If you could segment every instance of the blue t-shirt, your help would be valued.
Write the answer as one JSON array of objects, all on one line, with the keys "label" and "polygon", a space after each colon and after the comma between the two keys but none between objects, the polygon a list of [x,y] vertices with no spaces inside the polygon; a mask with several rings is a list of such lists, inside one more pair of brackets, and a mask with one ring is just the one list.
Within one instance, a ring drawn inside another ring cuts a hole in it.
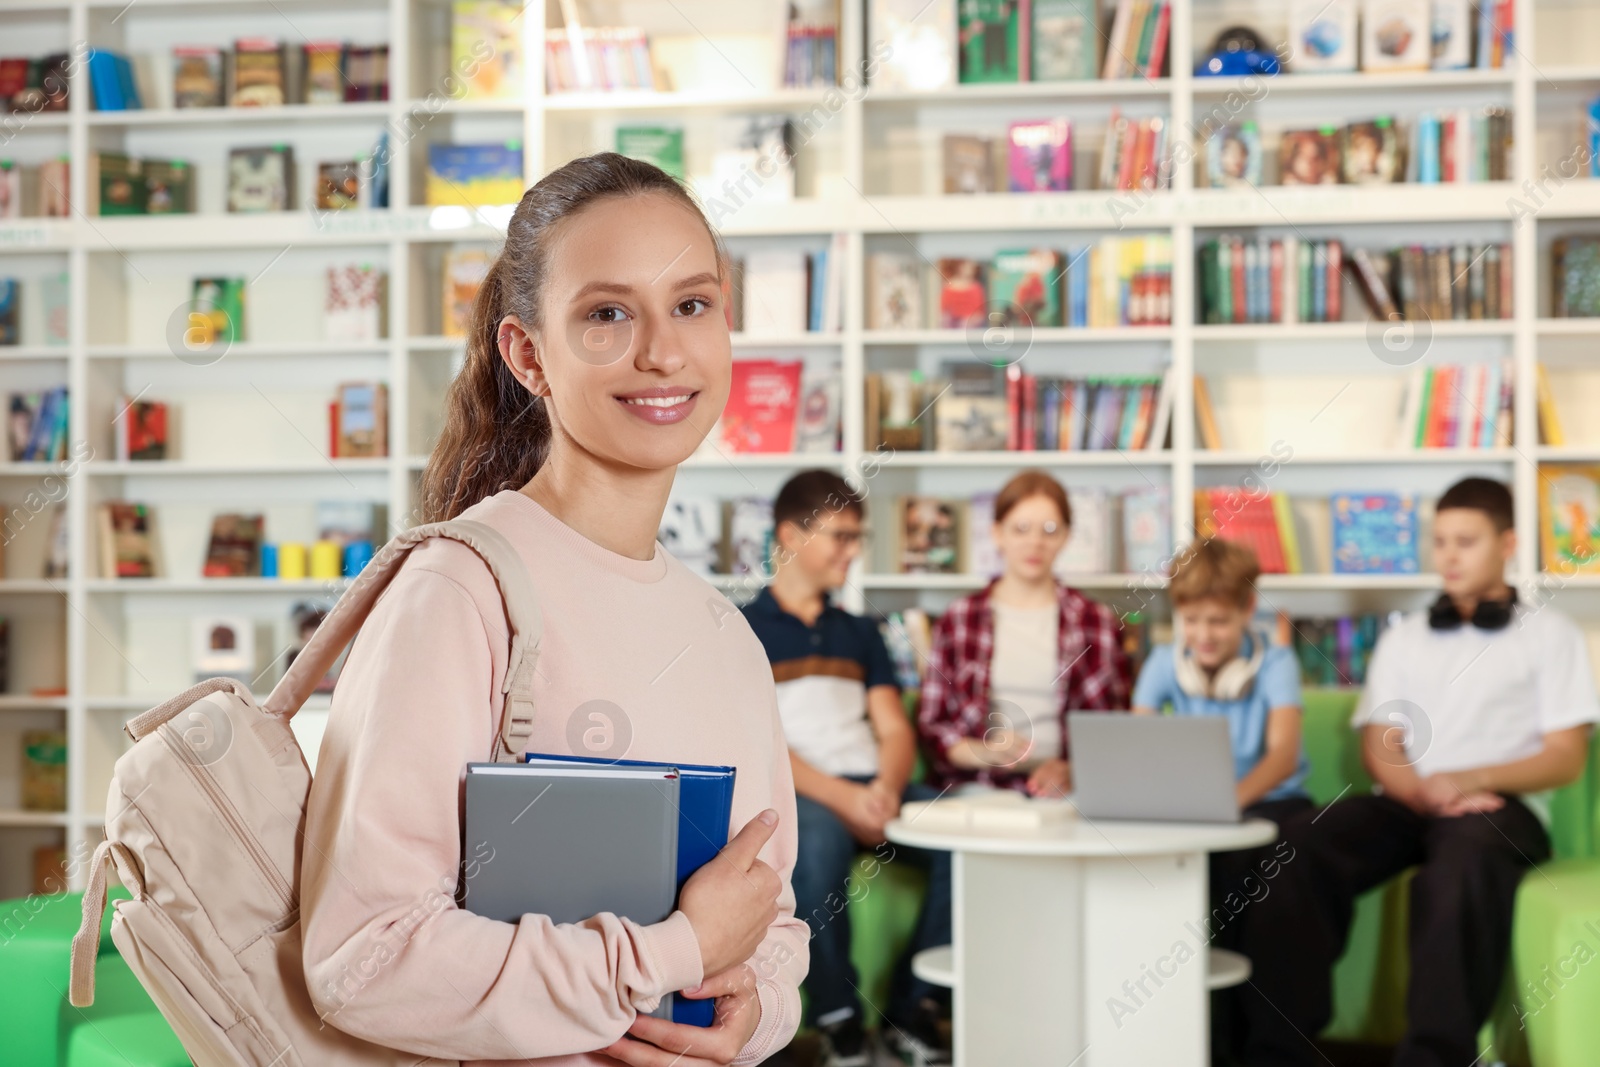
[{"label": "blue t-shirt", "polygon": [[[1139,675],[1133,694],[1132,705],[1159,710],[1169,702],[1177,715],[1218,715],[1227,717],[1237,780],[1242,778],[1258,764],[1265,751],[1268,718],[1271,708],[1301,705],[1299,661],[1291,649],[1281,646],[1269,646],[1251,690],[1242,699],[1227,701],[1189,695],[1176,682],[1172,645],[1161,645],[1151,651]],[[1305,795],[1304,784],[1310,767],[1302,749],[1296,770],[1262,799],[1273,800]],[[1252,637],[1247,633],[1241,655],[1250,656]]]}]

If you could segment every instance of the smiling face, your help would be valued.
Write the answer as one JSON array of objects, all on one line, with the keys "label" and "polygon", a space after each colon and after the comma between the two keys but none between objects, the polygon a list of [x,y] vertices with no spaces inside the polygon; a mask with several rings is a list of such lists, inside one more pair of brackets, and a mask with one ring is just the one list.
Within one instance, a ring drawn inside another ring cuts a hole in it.
[{"label": "smiling face", "polygon": [[1184,644],[1197,665],[1207,670],[1215,670],[1240,654],[1246,630],[1254,612],[1254,596],[1245,605],[1217,597],[1205,597],[1175,605]]},{"label": "smiling face", "polygon": [[554,434],[553,448],[572,447],[614,464],[654,470],[677,465],[695,451],[722,411],[730,389],[731,345],[723,309],[718,252],[703,221],[688,207],[662,194],[601,199],[564,220],[551,238],[540,329],[519,339],[523,325],[511,315],[502,324],[501,349],[534,393],[546,396]]}]

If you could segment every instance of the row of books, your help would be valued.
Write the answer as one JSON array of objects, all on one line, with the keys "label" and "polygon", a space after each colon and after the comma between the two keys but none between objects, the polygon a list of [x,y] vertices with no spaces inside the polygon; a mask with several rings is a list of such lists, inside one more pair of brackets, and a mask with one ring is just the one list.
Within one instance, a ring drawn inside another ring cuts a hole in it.
[{"label": "row of books", "polygon": [[[199,568],[202,578],[275,577],[286,579],[354,577],[370,558],[384,528],[384,507],[367,501],[317,501],[314,514],[317,535],[308,552],[303,542],[267,543],[264,517],[259,514],[223,513],[213,517],[204,560]],[[96,509],[100,573],[102,578],[125,579],[165,577],[155,509],[149,504],[125,499],[101,502]]]},{"label": "row of books", "polygon": [[1170,434],[1172,399],[1169,376],[1161,378],[1038,378],[1013,365],[1004,369],[977,362],[946,363],[941,376],[927,380],[917,371],[888,371],[868,374],[864,384],[865,447],[870,453],[881,446],[906,451],[1093,451],[1159,449]]},{"label": "row of books", "polygon": [[66,444],[69,422],[69,402],[67,386],[59,386],[41,391],[11,393],[8,401],[6,434],[10,461],[18,462],[56,462],[66,459]]},{"label": "row of books", "polygon": [[1364,249],[1354,249],[1349,258],[1351,273],[1372,316],[1379,319],[1478,320],[1511,318],[1513,304],[1512,247],[1510,243],[1472,244],[1460,242],[1450,245],[1409,245],[1376,255]]},{"label": "row of books", "polygon": [[[1334,493],[1326,500],[1331,518],[1331,569],[1334,574],[1415,574],[1418,570],[1418,495],[1375,492],[1371,493]],[[1194,525],[1197,537],[1216,537],[1245,544],[1255,552],[1263,574],[1298,574],[1310,571],[1298,530],[1295,510],[1287,493],[1267,491],[1259,486],[1197,488],[1194,494]]]},{"label": "row of books", "polygon": [[[172,101],[174,108],[275,107],[290,104],[324,104],[388,100],[388,45],[360,46],[340,41],[316,40],[297,45],[266,37],[237,38],[231,48],[208,45],[180,45],[171,49]],[[142,110],[156,96],[148,58],[105,49],[91,49],[87,64],[93,108],[98,111]]]},{"label": "row of books", "polygon": [[[1100,37],[1105,36],[1105,57],[1099,73],[1103,79],[1161,76],[1169,37],[1171,13],[1168,0],[1118,0],[1107,33],[1101,30],[1095,3],[1042,0],[970,0],[957,5],[955,31],[959,49],[959,76],[961,83],[1008,83],[1067,78],[1092,78]],[[1035,70],[1035,56],[1043,60],[1043,70]],[[941,12],[936,9],[928,14],[936,19]],[[1065,41],[1053,38],[1064,33]]]},{"label": "row of books", "polygon": [[1297,73],[1420,71],[1469,68],[1502,68],[1513,49],[1514,0],[1294,0],[1289,5],[1289,38],[1287,51],[1291,70]]},{"label": "row of books", "polygon": [[801,88],[833,86],[837,84],[838,46],[836,25],[829,23],[792,22],[787,26],[784,68],[784,87]]},{"label": "row of books", "polygon": [[[184,160],[136,158],[119,152],[91,151],[87,184],[90,215],[190,214],[196,210],[196,167]],[[233,213],[292,210],[296,205],[296,160],[292,146],[281,144],[230,149],[227,165],[226,210]],[[388,153],[385,133],[374,151],[355,160],[318,163],[314,203],[319,210],[367,209],[388,207]]]},{"label": "row of books", "polygon": [[1509,446],[1512,436],[1514,373],[1510,359],[1469,364],[1442,364],[1413,367],[1406,393],[1397,446],[1401,448],[1489,448]]},{"label": "row of books", "polygon": [[1292,235],[1279,239],[1228,234],[1202,243],[1198,256],[1202,321],[1207,324],[1250,323],[1338,322],[1343,320],[1342,277],[1350,274],[1372,318],[1383,320],[1473,320],[1509,318],[1512,306],[1511,246],[1507,244],[1414,245],[1376,253],[1360,248],[1347,251],[1340,240],[1306,241]]},{"label": "row of books", "polygon": [[1095,0],[877,0],[870,7],[869,41],[888,45],[873,86],[891,90],[936,90],[960,83],[1050,81],[1163,76],[1170,36],[1171,10],[1167,0],[1120,0],[1106,13]]},{"label": "row of books", "polygon": [[730,267],[725,284],[725,307],[729,329],[751,336],[789,336],[810,332],[838,333],[842,328],[844,287],[843,274],[846,255],[844,235],[834,234],[828,245],[812,253],[794,249],[761,249],[730,258]]},{"label": "row of books", "polygon": [[[48,275],[38,280],[44,315],[44,343],[52,345],[64,345],[68,343],[68,285],[65,273]],[[20,279],[0,277],[0,347],[21,345],[21,312],[24,284]]]},{"label": "row of books", "polygon": [[39,57],[9,56],[0,57],[0,113],[18,113],[29,114],[45,111],[67,111],[72,56],[64,52]]},{"label": "row of books", "polygon": [[[1387,115],[1352,123],[1283,131],[1278,144],[1278,182],[1282,185],[1415,183],[1432,184],[1505,180],[1510,142],[1510,118],[1505,108],[1489,107],[1475,111],[1465,108],[1420,114],[1403,135],[1395,118]],[[1264,184],[1263,150],[1259,127],[1253,120],[1220,125],[1208,135],[1205,148],[1205,179],[1210,188],[1255,187]]]},{"label": "row of books", "polygon": [[1292,644],[1300,664],[1302,684],[1306,686],[1335,687],[1364,687],[1372,654],[1381,633],[1399,620],[1400,612],[1333,617],[1298,617],[1288,620]]},{"label": "row of books", "polygon": [[[1551,268],[1552,316],[1559,318],[1600,316],[1600,237],[1560,237],[1551,244]],[[1600,121],[1595,126],[1600,131]]]},{"label": "row of books", "polygon": [[1131,237],[1106,236],[1093,244],[1069,249],[1064,254],[1048,249],[1002,250],[990,261],[952,257],[937,259],[933,271],[924,273],[921,256],[880,251],[867,255],[867,328],[872,330],[921,329],[934,325],[943,329],[981,329],[996,325],[1033,328],[1163,325],[1171,322],[1171,238],[1166,234]]},{"label": "row of books", "polygon": [[[1004,140],[980,134],[945,134],[942,140],[943,191],[947,194],[978,194],[998,192],[1045,192],[1089,188],[1087,179],[1074,178],[1072,125],[1066,118],[1017,121],[1009,124]],[[1129,118],[1113,108],[1104,134],[1094,188],[1126,190],[1169,187],[1171,176],[1159,167],[1167,140],[1169,123],[1162,117]],[[996,148],[1004,148],[1004,159],[996,160]]]},{"label": "row of books", "polygon": [[565,28],[550,28],[545,33],[546,91],[552,94],[573,91],[653,90],[657,88],[648,39],[644,31],[636,27],[593,27],[572,32]]},{"label": "row of books", "polygon": [[11,159],[0,160],[0,220],[26,217],[67,218],[70,214],[70,163],[68,157],[64,156],[36,165],[26,165]]},{"label": "row of books", "polygon": [[1204,241],[1198,252],[1201,318],[1204,324],[1253,323],[1335,322],[1342,319],[1341,268],[1344,248],[1339,240],[1312,241],[1292,235],[1279,239],[1228,235]]}]

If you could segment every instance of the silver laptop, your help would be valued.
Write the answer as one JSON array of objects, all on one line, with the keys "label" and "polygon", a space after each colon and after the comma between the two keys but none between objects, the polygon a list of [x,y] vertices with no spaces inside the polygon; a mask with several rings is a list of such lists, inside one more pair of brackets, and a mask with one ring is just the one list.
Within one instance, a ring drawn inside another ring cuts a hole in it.
[{"label": "silver laptop", "polygon": [[1111,712],[1071,712],[1068,723],[1075,807],[1084,817],[1151,821],[1238,822],[1240,817],[1235,790],[1234,768],[1226,717],[1218,716],[1133,715]]}]

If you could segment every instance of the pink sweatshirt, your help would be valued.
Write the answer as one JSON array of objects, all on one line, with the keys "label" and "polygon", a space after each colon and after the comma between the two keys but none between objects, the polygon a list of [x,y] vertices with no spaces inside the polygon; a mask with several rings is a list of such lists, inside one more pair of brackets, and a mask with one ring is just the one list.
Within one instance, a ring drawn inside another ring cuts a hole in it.
[{"label": "pink sweatshirt", "polygon": [[[492,758],[509,640],[502,603],[486,564],[463,544],[439,538],[413,550],[354,641],[336,691],[307,810],[301,896],[306,977],[316,1008],[331,1025],[376,1043],[447,1059],[571,1065],[617,1062],[591,1053],[622,1036],[637,1012],[652,1010],[664,994],[696,985],[703,978],[699,942],[682,911],[648,927],[606,912],[573,926],[528,913],[513,925],[458,909],[452,897],[462,856],[465,763]],[[796,854],[795,803],[788,755],[778,718],[773,677],[762,646],[731,602],[659,547],[650,562],[627,558],[589,541],[520,492],[504,491],[463,512],[505,534],[521,552],[540,600],[544,620],[530,750],[570,754],[597,707],[631,735],[626,757],[737,766],[731,826],[735,832],[767,806],[781,818],[761,857],[783,877],[778,917],[750,964],[758,975],[760,1023],[736,1063],[753,1065],[789,1042],[799,1023],[799,985],[808,967],[807,925],[795,917],[789,880]]]}]

